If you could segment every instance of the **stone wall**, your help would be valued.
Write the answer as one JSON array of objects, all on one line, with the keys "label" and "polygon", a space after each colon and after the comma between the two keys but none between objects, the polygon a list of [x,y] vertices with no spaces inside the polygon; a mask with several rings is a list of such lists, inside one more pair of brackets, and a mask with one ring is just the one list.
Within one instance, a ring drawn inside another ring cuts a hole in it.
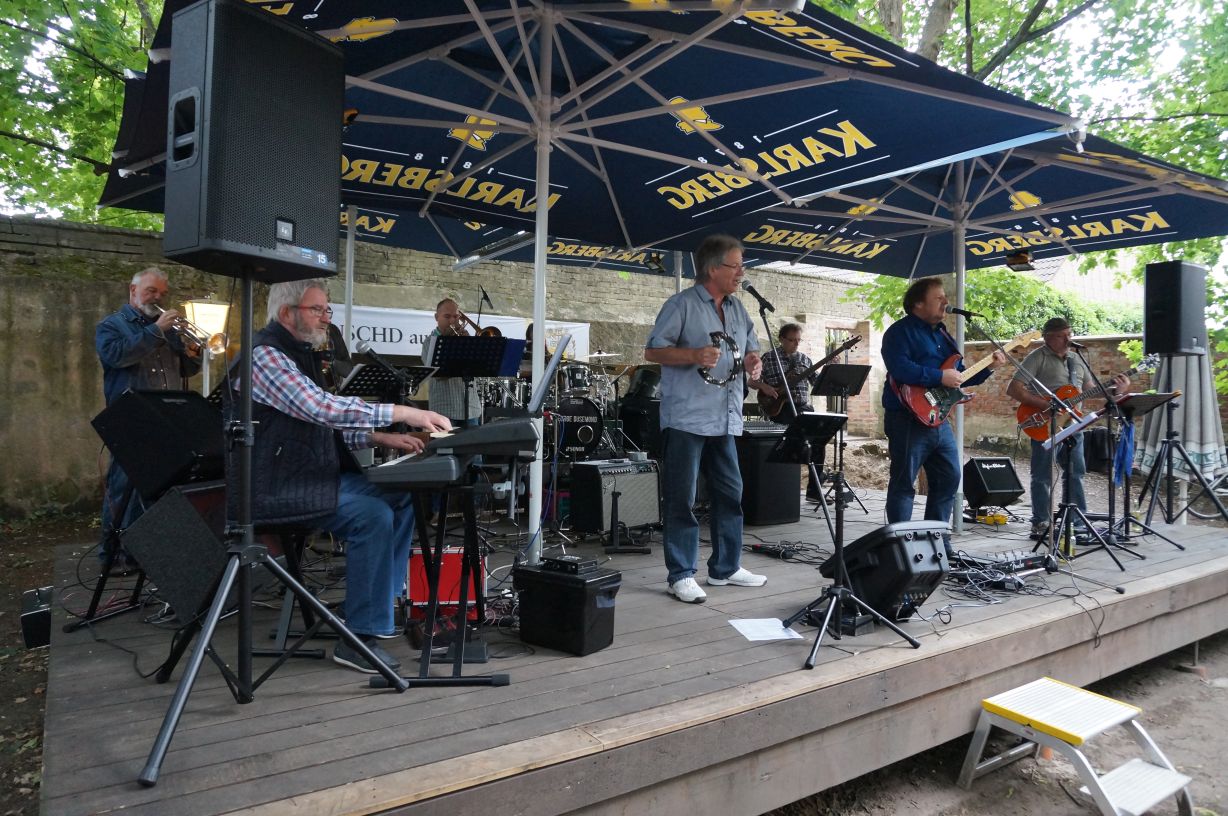
[{"label": "stone wall", "polygon": [[[50,510],[93,508],[101,496],[101,444],[88,421],[103,408],[101,373],[92,344],[97,321],[126,302],[128,281],[136,271],[155,263],[171,273],[172,303],[209,295],[230,300],[233,281],[171,264],[162,258],[159,234],[34,219],[0,217],[0,442],[6,455],[0,460],[0,517]],[[444,296],[456,297],[464,309],[476,311],[480,285],[485,286],[499,312],[532,317],[532,267],[498,260],[454,273],[448,258],[359,243],[356,250],[355,302],[364,305],[429,309]],[[546,312],[551,319],[591,322],[591,347],[620,353],[626,363],[642,362],[642,347],[661,302],[675,291],[673,278],[572,267],[549,267]],[[772,329],[791,319],[806,325],[805,351],[817,360],[826,328],[849,329],[867,337],[849,360],[876,365],[866,392],[850,401],[851,428],[858,433],[873,433],[879,424],[873,413],[881,387],[881,363],[861,305],[842,302],[844,286],[830,281],[779,272],[755,272],[756,287],[777,306]],[[333,301],[344,299],[343,280],[329,281]],[[263,324],[263,287],[256,286],[257,325]],[[230,333],[238,335],[238,309],[232,310]]]}]

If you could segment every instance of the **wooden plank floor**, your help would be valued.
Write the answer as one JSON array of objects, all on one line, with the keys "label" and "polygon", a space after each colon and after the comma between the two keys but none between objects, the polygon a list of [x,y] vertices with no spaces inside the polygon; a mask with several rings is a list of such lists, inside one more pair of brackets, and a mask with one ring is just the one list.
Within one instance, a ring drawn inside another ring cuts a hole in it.
[{"label": "wooden plank floor", "polygon": [[[499,806],[515,813],[631,812],[763,812],[971,731],[980,698],[1047,673],[1082,685],[1228,627],[1228,549],[1223,528],[1162,527],[1185,551],[1152,537],[1136,546],[1147,560],[1126,559],[1121,573],[1103,552],[1076,561],[1080,574],[1125,588],[1124,595],[1061,575],[1044,576],[1048,594],[1008,593],[1002,603],[978,606],[937,591],[906,629],[924,644],[916,651],[887,631],[825,643],[814,671],[801,670],[815,630],[800,626],[807,639],[748,644],[729,624],[731,618],[787,617],[818,595],[823,582],[815,567],[748,554],[743,563],[770,576],[763,588],[709,587],[706,605],[683,605],[666,596],[659,544],[652,555],[621,555],[611,565],[622,570],[613,645],[586,658],[524,648],[510,635],[490,633],[492,650],[513,656],[466,668],[466,673],[506,672],[512,685],[494,688],[412,689],[404,694],[367,689],[365,677],[325,661],[293,660],[279,670],[248,705],[236,705],[215,667],[206,660],[154,789],[135,783],[175,688],[139,678],[164,658],[172,633],[130,614],[72,634],[54,631],[47,696],[42,812],[50,816],[122,810],[135,814],[467,812]],[[806,511],[798,524],[747,529],[765,541],[802,541],[831,550],[823,518]],[[976,527],[956,538],[957,547],[981,553],[1031,547],[1018,524],[999,531]],[[846,542],[882,524],[882,496],[871,493],[847,514]],[[215,641],[225,659],[234,662],[234,622],[224,620]],[[60,561],[61,585],[67,585],[76,561],[66,548]],[[390,640],[390,648],[412,672],[408,643]],[[275,613],[263,611],[257,631],[264,632]],[[84,607],[79,590],[67,606]]]}]

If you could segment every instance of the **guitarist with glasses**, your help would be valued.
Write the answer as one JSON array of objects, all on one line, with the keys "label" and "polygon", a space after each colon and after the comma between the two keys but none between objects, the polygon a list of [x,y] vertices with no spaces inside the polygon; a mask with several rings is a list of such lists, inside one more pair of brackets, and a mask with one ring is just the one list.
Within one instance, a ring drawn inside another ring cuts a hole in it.
[{"label": "guitarist with glasses", "polygon": [[[765,412],[765,416],[775,422],[787,423],[795,417],[794,406],[797,413],[813,411],[809,396],[811,388],[818,377],[817,370],[806,376],[801,376],[813,366],[809,357],[799,351],[803,330],[799,323],[786,323],[778,331],[779,346],[762,356],[763,375],[761,380],[749,382],[750,387],[760,393],[758,399],[761,405],[780,406],[775,413]],[[784,393],[791,382],[792,388],[792,406]]]},{"label": "guitarist with glasses", "polygon": [[[960,478],[960,466],[954,434],[944,413],[935,423],[917,415],[910,402],[900,396],[902,388],[927,389],[940,385],[950,389],[978,385],[989,377],[994,369],[1006,363],[1005,356],[998,350],[978,374],[965,379],[962,360],[949,364],[960,353],[954,339],[943,324],[949,302],[939,277],[917,279],[905,292],[902,303],[905,316],[890,326],[883,335],[881,352],[888,374],[888,386],[883,390],[884,424],[890,460],[890,472],[886,503],[887,522],[894,523],[912,520],[916,475],[924,468],[929,486],[924,519],[949,523]],[[952,552],[947,540],[948,556]]]},{"label": "guitarist with glasses", "polygon": [[[1048,388],[1056,393],[1063,387],[1072,387],[1074,391],[1064,393],[1075,394],[1083,391],[1086,374],[1084,362],[1071,352],[1073,331],[1065,318],[1053,317],[1042,328],[1044,345],[1031,352],[1021,363],[1022,368],[1031,373]],[[1050,494],[1052,487],[1051,450],[1045,450],[1042,441],[1032,438],[1031,443],[1031,474],[1030,491],[1032,508],[1031,523],[1031,537],[1040,541],[1047,535],[1050,522]],[[1087,510],[1083,481],[1086,470],[1082,434],[1075,434],[1059,453],[1058,462],[1064,468],[1068,456],[1072,458],[1070,472],[1070,499],[1082,512]],[[1006,395],[1034,411],[1047,412],[1050,407],[1049,398],[1032,393],[1023,372],[1018,372],[1008,385]],[[1118,394],[1128,393],[1130,378],[1124,373],[1115,376],[1110,387]]]}]

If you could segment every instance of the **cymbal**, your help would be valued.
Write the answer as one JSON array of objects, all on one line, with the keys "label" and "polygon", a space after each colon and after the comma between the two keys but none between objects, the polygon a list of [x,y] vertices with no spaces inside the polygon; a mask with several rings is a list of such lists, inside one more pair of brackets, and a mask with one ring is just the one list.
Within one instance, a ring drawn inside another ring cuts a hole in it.
[{"label": "cymbal", "polygon": [[600,350],[583,357],[577,357],[577,359],[588,360],[593,360],[615,358],[621,356],[620,354],[611,352],[605,352]]}]

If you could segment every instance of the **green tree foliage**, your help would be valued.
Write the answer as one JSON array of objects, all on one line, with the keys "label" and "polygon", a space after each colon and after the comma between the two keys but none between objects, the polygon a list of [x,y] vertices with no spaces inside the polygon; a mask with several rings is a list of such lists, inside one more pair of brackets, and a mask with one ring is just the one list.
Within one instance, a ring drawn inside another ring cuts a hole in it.
[{"label": "green tree foliage", "polygon": [[124,70],[145,70],[147,63],[145,51],[163,0],[0,0],[0,198],[7,199],[12,210],[79,221],[144,226],[159,223],[148,216],[116,210],[98,212],[96,205],[110,160],[122,108]]},{"label": "green tree foliage", "polygon": [[[1029,275],[1002,269],[971,270],[966,276],[966,298],[969,303],[995,304],[978,323],[996,338],[1012,337],[1036,329],[1053,316],[1065,316],[1077,335],[1136,333],[1142,329],[1142,308],[1124,309],[1119,305],[1093,303],[1071,294],[1060,292]],[[869,319],[881,329],[903,315],[902,299],[910,280],[885,276],[850,290],[845,300],[862,301],[870,308]],[[948,292],[954,281],[947,281]]]}]

